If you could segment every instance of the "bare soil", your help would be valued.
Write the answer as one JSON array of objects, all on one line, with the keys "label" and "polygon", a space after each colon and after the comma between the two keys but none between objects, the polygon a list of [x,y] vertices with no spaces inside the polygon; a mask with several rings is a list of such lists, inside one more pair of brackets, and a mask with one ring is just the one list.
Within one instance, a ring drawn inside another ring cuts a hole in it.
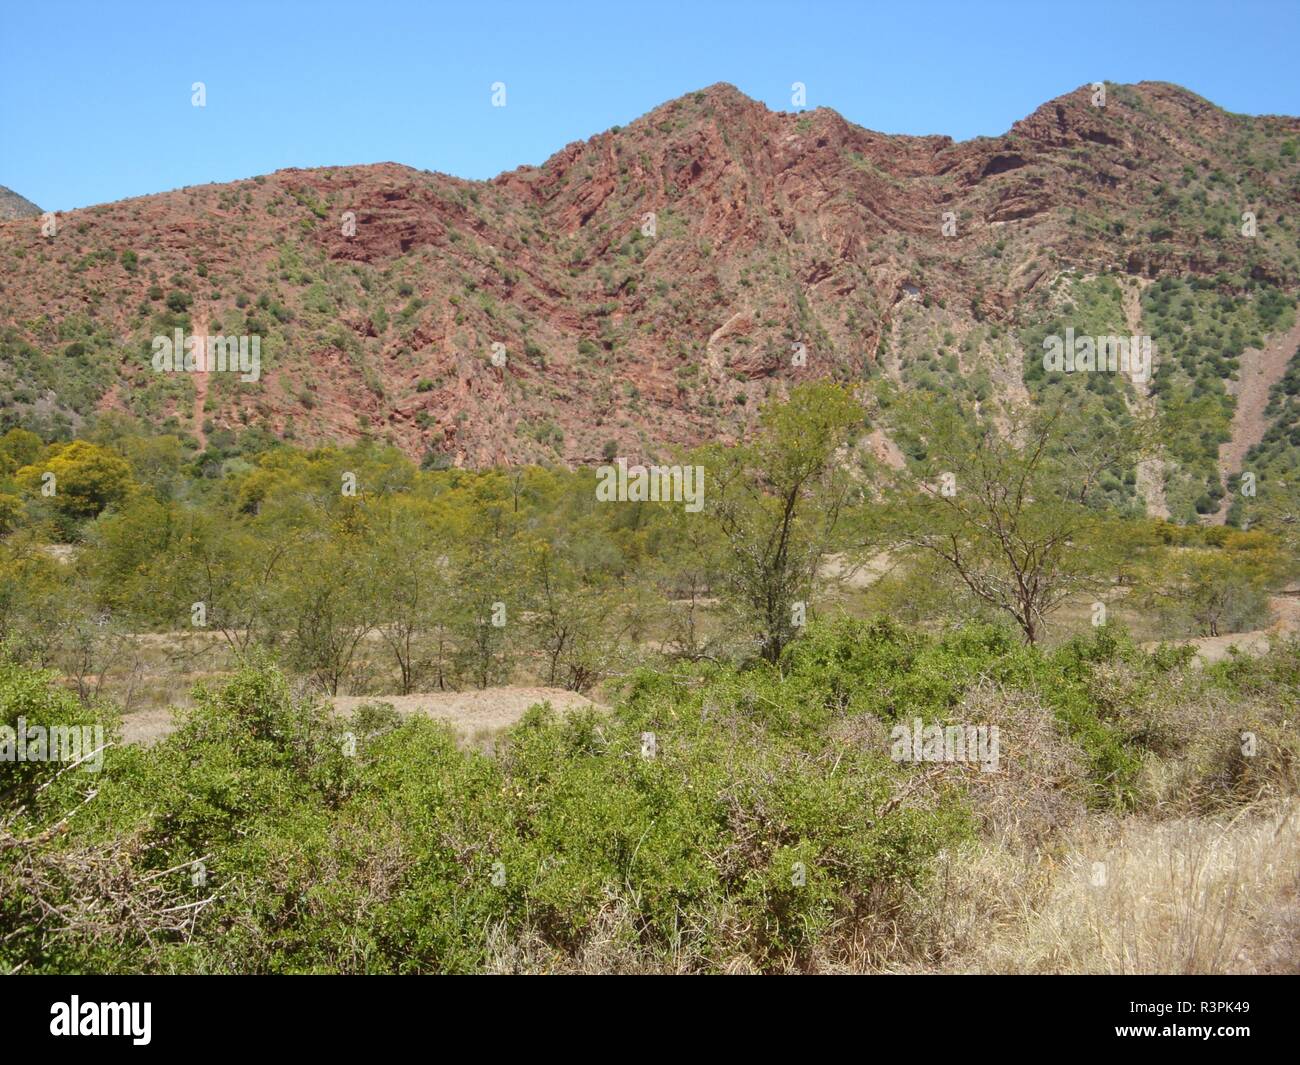
[{"label": "bare soil", "polygon": [[[606,708],[578,693],[562,689],[527,686],[503,686],[479,690],[418,693],[403,695],[337,696],[331,702],[339,713],[351,716],[364,703],[388,703],[403,717],[424,716],[449,723],[463,738],[473,740],[501,732],[519,721],[530,707],[547,701],[558,713],[590,707],[602,710]],[[158,708],[137,711],[124,716],[122,742],[127,743],[153,743],[174,731],[177,726],[170,708]]]},{"label": "bare soil", "polygon": [[[1300,597],[1288,595],[1270,597],[1269,604],[1276,618],[1274,624],[1267,629],[1245,632],[1164,642],[1180,646],[1192,646],[1196,648],[1198,658],[1208,665],[1228,657],[1233,648],[1242,653],[1253,655],[1263,655],[1270,649],[1272,642],[1280,636],[1300,634]],[[1161,641],[1154,641],[1143,645],[1149,648],[1157,646]]]},{"label": "bare soil", "polygon": [[[1247,349],[1241,354],[1239,377],[1236,382],[1228,382],[1227,388],[1237,398],[1228,441],[1220,445],[1219,458],[1220,473],[1225,485],[1231,475],[1242,472],[1247,452],[1262,440],[1270,422],[1265,414],[1270,390],[1284,375],[1290,359],[1300,345],[1300,317],[1289,332],[1274,335],[1262,349]],[[1211,519],[1213,524],[1224,524],[1234,496],[1229,492],[1222,499],[1218,510]]]},{"label": "bare soil", "polygon": [[519,721],[530,707],[548,701],[555,710],[562,712],[591,707],[606,709],[579,693],[563,689],[527,686],[503,686],[494,688],[449,692],[435,692],[388,696],[340,696],[333,699],[334,708],[341,713],[352,714],[361,704],[377,702],[390,704],[402,717],[425,716],[450,723],[457,731],[470,736],[504,730]]}]

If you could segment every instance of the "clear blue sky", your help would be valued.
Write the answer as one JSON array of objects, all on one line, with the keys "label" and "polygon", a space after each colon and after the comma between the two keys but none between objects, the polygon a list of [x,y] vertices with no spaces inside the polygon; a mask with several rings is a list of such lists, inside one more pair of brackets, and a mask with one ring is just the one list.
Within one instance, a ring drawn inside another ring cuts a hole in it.
[{"label": "clear blue sky", "polygon": [[[1300,1],[1044,0],[1040,3],[800,0],[729,2],[654,0],[419,3],[394,0],[122,3],[35,0],[7,5],[0,27],[0,182],[48,209],[66,209],[200,183],[238,179],[283,168],[393,161],[476,179],[543,160],[565,144],[633,119],[660,103],[717,81],[728,81],[773,108],[791,109],[790,83],[806,82],[809,107],[828,105],[860,125],[887,132],[997,135],[1046,100],[1089,81],[1165,80],[1182,84],[1234,112],[1300,114]],[[191,107],[191,83],[206,82],[207,107]],[[490,85],[507,84],[507,107],[490,106]]]}]

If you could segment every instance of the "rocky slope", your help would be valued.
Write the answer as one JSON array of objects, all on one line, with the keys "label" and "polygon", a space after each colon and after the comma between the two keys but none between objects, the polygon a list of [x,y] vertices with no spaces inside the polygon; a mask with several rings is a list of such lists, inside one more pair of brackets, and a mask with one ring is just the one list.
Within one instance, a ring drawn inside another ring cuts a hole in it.
[{"label": "rocky slope", "polygon": [[39,217],[42,213],[40,208],[23,197],[4,186],[0,186],[0,220],[9,220],[35,217]]},{"label": "rocky slope", "polygon": [[[853,125],[831,110],[775,113],[724,84],[667,103],[629,125],[565,147],[544,164],[477,183],[391,164],[280,172],[230,184],[193,187],[61,214],[51,238],[31,219],[0,223],[0,384],[10,420],[70,427],[95,410],[123,410],[221,448],[252,427],[307,442],[377,437],[436,464],[599,460],[602,454],[661,454],[671,446],[742,434],[764,397],[808,376],[890,376],[905,386],[957,391],[978,403],[992,394],[1025,392],[1021,363],[1032,326],[1072,310],[1075,286],[1108,276],[1130,283],[1185,278],[1246,304],[1273,290],[1293,301],[1300,276],[1294,215],[1300,195],[1299,118],[1233,116],[1175,85],[1108,85],[1104,107],[1087,86],[1043,105],[1000,138],[888,137]],[[212,373],[197,404],[192,374],[156,374],[150,363],[151,338],[203,322],[212,333],[261,337],[262,374],[256,383]],[[1255,214],[1256,236],[1242,236],[1242,212]]]}]

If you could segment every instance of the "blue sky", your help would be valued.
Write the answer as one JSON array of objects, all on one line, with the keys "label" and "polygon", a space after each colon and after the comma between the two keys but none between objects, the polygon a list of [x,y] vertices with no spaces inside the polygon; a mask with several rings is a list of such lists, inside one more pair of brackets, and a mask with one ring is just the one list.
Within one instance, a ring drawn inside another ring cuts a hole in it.
[{"label": "blue sky", "polygon": [[[538,164],[567,143],[632,120],[658,104],[717,81],[728,81],[773,108],[791,109],[791,83],[806,83],[809,107],[828,105],[860,125],[887,132],[997,135],[1043,102],[1087,81],[1174,81],[1235,112],[1300,114],[1295,48],[1300,38],[1300,2],[1047,0],[1041,3],[788,0],[781,2],[506,2],[216,2],[122,3],[42,1],[10,6],[0,26],[0,182],[48,209],[67,209],[194,184],[243,178],[281,168],[391,161],[481,179],[522,164]],[[191,83],[206,83],[207,107],[191,107]],[[490,85],[505,82],[507,107],[491,107]]]}]

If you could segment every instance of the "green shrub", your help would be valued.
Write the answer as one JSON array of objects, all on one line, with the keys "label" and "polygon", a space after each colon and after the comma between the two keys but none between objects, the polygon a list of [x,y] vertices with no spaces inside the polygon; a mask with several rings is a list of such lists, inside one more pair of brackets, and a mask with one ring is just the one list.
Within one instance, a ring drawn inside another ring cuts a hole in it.
[{"label": "green shrub", "polygon": [[[935,767],[891,761],[887,737],[892,722],[960,720],[972,691],[1033,695],[1023,706],[1048,708],[1053,730],[1088,762],[1085,789],[1096,805],[1131,806],[1142,760],[1192,751],[1204,786],[1223,797],[1294,777],[1298,748],[1285,727],[1300,672],[1294,651],[1196,672],[1202,700],[1217,692],[1282,709],[1249,718],[1276,749],[1257,766],[1222,747],[1217,722],[1193,734],[1159,713],[1188,676],[1186,651],[1145,652],[1107,625],[1048,654],[991,625],[928,636],[887,621],[811,623],[777,663],[743,668],[708,663],[634,672],[622,682],[612,713],[533,707],[489,755],[460,747],[449,728],[422,717],[403,719],[387,703],[364,704],[348,722],[312,699],[299,697],[271,662],[254,659],[224,685],[198,687],[177,731],[152,748],[111,749],[95,798],[46,849],[49,860],[130,839],[122,882],[145,886],[166,870],[186,870],[169,891],[202,904],[187,935],[116,923],[111,935],[68,935],[36,916],[18,891],[0,890],[0,915],[16,933],[0,943],[0,965],[23,964],[32,971],[471,972],[495,963],[492,943],[531,940],[555,959],[577,958],[595,941],[637,958],[688,959],[691,967],[719,971],[741,958],[760,970],[781,970],[843,949],[863,920],[887,919],[925,886],[936,856],[971,835],[973,799],[959,770],[939,786],[916,787]],[[0,720],[87,714],[45,674],[0,665]],[[74,789],[52,789],[34,818],[55,819],[77,799]],[[0,851],[0,889],[16,881],[21,867]],[[201,859],[207,880],[190,884],[188,869]],[[85,892],[74,878],[55,890]],[[21,782],[29,798],[38,776]],[[10,791],[0,816],[13,815]]]}]

